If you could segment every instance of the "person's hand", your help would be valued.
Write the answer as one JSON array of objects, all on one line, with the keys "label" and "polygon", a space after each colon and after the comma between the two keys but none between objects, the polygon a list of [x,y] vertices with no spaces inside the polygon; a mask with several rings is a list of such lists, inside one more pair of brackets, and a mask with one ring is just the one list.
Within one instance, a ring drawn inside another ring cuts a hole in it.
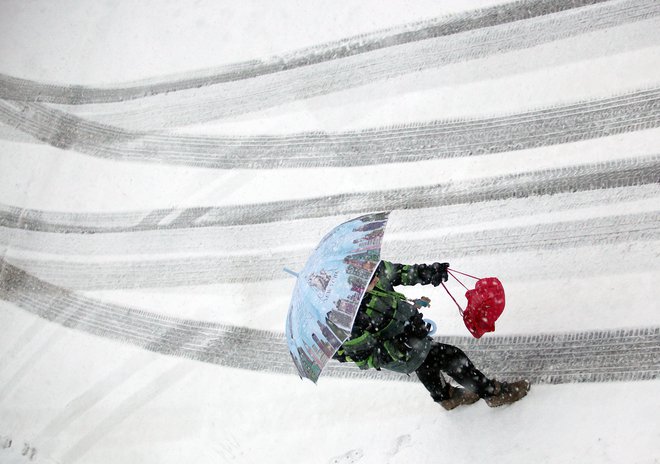
[{"label": "person's hand", "polygon": [[430,328],[427,324],[423,319],[423,313],[418,313],[413,316],[409,319],[409,324],[405,326],[404,332],[406,336],[420,339],[424,338],[428,335]]},{"label": "person's hand", "polygon": [[446,282],[448,279],[448,274],[447,270],[449,267],[449,263],[440,263],[436,262],[431,265],[432,270],[431,283],[433,286],[437,286],[441,284],[441,282]]}]

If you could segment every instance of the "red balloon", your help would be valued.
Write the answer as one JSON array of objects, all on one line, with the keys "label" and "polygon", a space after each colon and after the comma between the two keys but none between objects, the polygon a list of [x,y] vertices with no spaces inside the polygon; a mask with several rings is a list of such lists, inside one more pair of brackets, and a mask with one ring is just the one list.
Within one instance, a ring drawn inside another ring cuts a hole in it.
[{"label": "red balloon", "polygon": [[464,323],[470,332],[475,338],[480,338],[485,332],[493,332],[495,329],[495,321],[499,318],[503,311],[505,306],[505,295],[503,287],[500,281],[494,277],[489,277],[478,280],[474,289],[467,291],[465,295],[468,301],[467,307],[463,314]]}]

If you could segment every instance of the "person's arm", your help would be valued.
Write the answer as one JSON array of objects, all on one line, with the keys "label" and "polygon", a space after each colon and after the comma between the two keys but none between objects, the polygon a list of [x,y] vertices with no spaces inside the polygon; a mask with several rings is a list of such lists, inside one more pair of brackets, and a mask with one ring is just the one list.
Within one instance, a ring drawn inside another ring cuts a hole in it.
[{"label": "person's arm", "polygon": [[383,260],[380,265],[379,274],[381,276],[390,282],[392,286],[405,285],[413,285],[420,284],[425,285],[430,284],[434,286],[438,286],[444,281],[448,281],[448,275],[447,271],[449,263],[418,264],[410,265],[395,263]]}]

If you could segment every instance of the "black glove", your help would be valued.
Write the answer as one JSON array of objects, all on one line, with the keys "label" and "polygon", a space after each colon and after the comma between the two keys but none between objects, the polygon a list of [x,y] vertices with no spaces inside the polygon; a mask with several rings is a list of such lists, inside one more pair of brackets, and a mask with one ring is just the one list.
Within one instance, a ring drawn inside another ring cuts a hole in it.
[{"label": "black glove", "polygon": [[404,328],[404,334],[407,340],[409,338],[414,338],[423,339],[429,334],[430,328],[427,323],[423,319],[423,313],[417,313],[409,319],[409,323]]},{"label": "black glove", "polygon": [[447,270],[449,266],[449,263],[438,263],[436,262],[431,265],[427,265],[423,264],[418,266],[418,271],[422,284],[432,284],[433,286],[437,286],[441,284],[441,282],[448,280],[448,275]]},{"label": "black glove", "polygon": [[438,262],[432,264],[433,274],[431,279],[431,283],[433,286],[437,286],[441,284],[442,281],[446,282],[448,279],[448,274],[447,270],[449,266],[449,263],[436,263]]}]

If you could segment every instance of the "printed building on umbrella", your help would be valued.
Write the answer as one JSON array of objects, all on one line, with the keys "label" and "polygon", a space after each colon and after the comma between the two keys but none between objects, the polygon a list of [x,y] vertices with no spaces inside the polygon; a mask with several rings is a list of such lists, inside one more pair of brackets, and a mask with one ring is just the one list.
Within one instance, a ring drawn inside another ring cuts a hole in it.
[{"label": "printed building on umbrella", "polygon": [[336,303],[336,309],[332,310],[328,313],[328,319],[342,329],[347,333],[351,332],[353,322],[356,311],[355,311],[357,304],[356,302],[345,299],[339,299]]},{"label": "printed building on umbrella", "polygon": [[336,305],[337,310],[344,313],[351,315],[351,316],[355,314],[356,304],[357,302],[354,294],[348,299],[341,299],[337,300]]},{"label": "printed building on umbrella", "polygon": [[[331,316],[334,311],[330,311],[326,316],[326,323],[332,332],[336,334],[340,341],[342,341],[348,338],[352,329],[350,328],[345,329],[336,324]],[[352,319],[351,324],[352,326]]]},{"label": "printed building on umbrella", "polygon": [[378,250],[370,249],[369,250],[358,253],[351,254],[344,258],[344,263],[354,266],[354,267],[364,269],[369,271],[373,271],[378,263],[380,254]]},{"label": "printed building on umbrella", "polygon": [[350,255],[350,258],[369,262],[373,266],[375,266],[379,260],[380,256],[379,250],[375,249],[371,249]]},{"label": "printed building on umbrella", "polygon": [[349,264],[346,269],[346,272],[350,275],[355,276],[361,279],[366,281],[367,280],[371,277],[372,271],[367,270],[360,267],[353,266],[352,264]]},{"label": "printed building on umbrella", "polygon": [[313,362],[301,347],[297,348],[300,359],[302,365],[305,372],[310,376],[316,377],[320,376],[321,371],[320,367],[314,364]]},{"label": "printed building on umbrella", "polygon": [[332,280],[333,276],[324,270],[321,270],[317,273],[312,273],[308,276],[307,281],[309,285],[317,291],[319,295],[324,294],[327,290],[329,285]]},{"label": "printed building on umbrella", "polygon": [[328,358],[333,356],[334,352],[336,351],[329,342],[324,341],[319,338],[316,334],[312,334],[312,337],[314,341],[317,345],[323,352]]},{"label": "printed building on umbrella", "polygon": [[303,342],[304,348],[306,351],[312,358],[315,364],[322,365],[327,361],[327,357],[325,355],[317,345],[310,346],[305,342]]},{"label": "printed building on umbrella", "polygon": [[356,243],[360,246],[357,248],[353,250],[356,252],[365,252],[374,250],[378,250],[380,246],[380,242],[378,241],[369,241],[367,242],[362,242]]},{"label": "printed building on umbrella", "polygon": [[362,269],[370,273],[375,269],[376,263],[369,261],[365,261],[356,259],[352,259],[348,257],[344,259],[345,263],[355,267],[356,268]]},{"label": "printed building on umbrella", "polygon": [[294,356],[293,353],[290,352],[290,354],[297,369],[300,375],[303,376],[307,372],[301,363],[299,359]]},{"label": "printed building on umbrella", "polygon": [[348,278],[348,282],[351,286],[351,291],[354,293],[359,295],[363,293],[366,288],[364,279],[360,279],[355,276],[349,276]]},{"label": "printed building on umbrella", "polygon": [[357,228],[353,229],[354,231],[359,232],[357,231],[362,232],[371,231],[383,228],[386,222],[386,219],[385,221],[371,222]]},{"label": "printed building on umbrella", "polygon": [[327,325],[323,325],[320,321],[316,321],[323,335],[330,344],[333,349],[333,352],[337,350],[341,345],[342,342],[339,339]]},{"label": "printed building on umbrella", "polygon": [[328,320],[340,328],[345,332],[350,333],[352,326],[353,320],[353,316],[340,311],[335,310],[331,310],[328,314]]},{"label": "printed building on umbrella", "polygon": [[356,251],[380,250],[380,248],[384,231],[383,229],[379,229],[361,238],[355,240],[352,242],[360,247]]},{"label": "printed building on umbrella", "polygon": [[377,229],[363,236],[353,241],[353,243],[359,243],[365,242],[380,241],[382,238],[384,234],[384,229]]},{"label": "printed building on umbrella", "polygon": [[351,292],[355,293],[356,294],[361,294],[365,290],[365,286],[357,284],[352,284],[351,288]]}]

